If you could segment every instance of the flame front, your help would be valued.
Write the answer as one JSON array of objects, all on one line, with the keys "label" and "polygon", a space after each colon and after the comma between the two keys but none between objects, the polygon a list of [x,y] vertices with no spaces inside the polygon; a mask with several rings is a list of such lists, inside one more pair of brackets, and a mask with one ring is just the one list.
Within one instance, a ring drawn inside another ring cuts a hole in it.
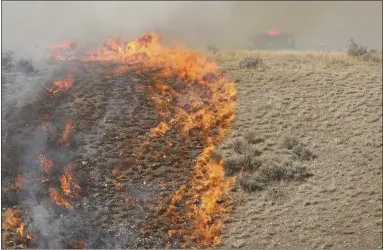
[{"label": "flame front", "polygon": [[72,165],[70,164],[64,168],[64,175],[60,176],[59,181],[60,179],[61,187],[61,188],[65,196],[72,197],[75,195],[77,189],[78,190],[80,188],[76,182],[74,177],[72,173]]},{"label": "flame front", "polygon": [[157,127],[151,129],[150,132],[150,137],[158,137],[162,136],[169,130],[169,126],[165,122],[161,122]]},{"label": "flame front", "polygon": [[12,183],[12,188],[17,191],[19,191],[23,189],[22,180],[22,176],[19,174],[18,176],[17,174],[16,181],[13,185]]},{"label": "flame front", "polygon": [[53,167],[54,166],[53,161],[49,160],[42,154],[41,153],[38,157],[38,161],[40,162],[40,165],[43,171],[47,174],[48,174],[52,171]]},{"label": "flame front", "polygon": [[66,146],[70,146],[70,142],[69,137],[72,126],[72,120],[70,120],[66,123],[65,128],[62,134],[60,140],[59,138],[59,143],[62,145]]},{"label": "flame front", "polygon": [[[6,212],[6,216],[4,220],[2,220],[2,230],[3,228],[5,234],[4,237],[8,236],[9,234],[16,233],[17,236],[19,236],[19,240],[22,245],[19,247],[23,247],[26,243],[26,241],[32,238],[32,234],[28,233],[25,233],[24,227],[24,223],[21,218],[21,211],[18,209],[8,209]],[[5,246],[3,245],[3,247],[7,247]]]},{"label": "flame front", "polygon": [[[187,241],[195,241],[199,247],[207,247],[220,244],[220,232],[222,228],[222,220],[226,211],[221,201],[228,198],[228,193],[235,179],[225,179],[222,161],[218,162],[213,159],[211,155],[215,149],[215,145],[225,136],[234,117],[234,112],[236,91],[232,82],[223,77],[218,67],[215,63],[207,61],[199,54],[178,48],[166,48],[160,45],[158,36],[152,33],[148,33],[132,42],[125,42],[120,39],[110,40],[104,43],[104,47],[84,60],[84,62],[96,61],[117,63],[120,65],[111,70],[108,74],[119,75],[131,70],[135,70],[142,73],[150,73],[153,82],[148,91],[149,97],[153,105],[162,115],[164,119],[158,126],[150,130],[149,137],[160,137],[172,128],[183,136],[188,136],[190,131],[198,130],[206,147],[198,158],[195,166],[194,175],[187,185],[188,188],[182,187],[174,195],[168,208],[167,216],[170,224],[174,229],[169,231],[169,235],[179,234]],[[183,200],[188,211],[186,215],[177,210],[174,204]],[[191,227],[183,223],[192,219]]]},{"label": "flame front", "polygon": [[49,188],[49,193],[51,197],[59,207],[60,206],[67,208],[72,208],[72,205],[64,198],[62,194],[58,192],[55,188]]},{"label": "flame front", "polygon": [[[234,114],[236,91],[233,83],[224,76],[217,65],[204,59],[200,54],[176,47],[165,47],[161,45],[159,36],[153,33],[147,33],[133,41],[126,41],[112,38],[105,41],[102,47],[81,61],[86,65],[95,62],[109,62],[113,67],[104,72],[106,76],[119,75],[131,71],[145,75],[150,75],[150,84],[144,88],[151,104],[158,112],[160,117],[156,127],[150,129],[146,143],[149,144],[151,139],[158,138],[175,132],[182,137],[197,137],[198,142],[203,144],[203,150],[197,158],[194,167],[193,176],[171,196],[162,217],[170,228],[168,235],[183,239],[183,247],[192,246],[193,242],[199,247],[207,247],[216,246],[220,244],[223,221],[228,211],[225,203],[229,198],[229,192],[235,180],[231,178],[225,178],[222,161],[216,161],[212,156],[218,143],[224,138],[234,118]],[[64,174],[59,177],[61,190],[51,187],[48,192],[57,205],[69,208],[73,208],[67,198],[72,198],[79,188],[74,179],[71,166],[69,164],[64,170]],[[56,60],[69,60],[80,54],[78,44],[72,41],[53,47],[52,58]],[[48,97],[53,98],[73,87],[74,77],[71,73],[63,80],[55,81],[53,87],[47,89]],[[72,121],[68,120],[59,140],[61,146],[70,146],[69,136],[72,128]],[[118,170],[114,170],[112,181],[118,190],[123,191],[122,181],[126,179]],[[46,159],[44,155],[40,155],[39,160],[43,171],[48,174],[52,171],[53,162]],[[54,133],[49,122],[45,121],[40,127],[48,133]],[[134,204],[134,198],[127,196],[126,201],[128,206]],[[167,151],[161,154],[164,159],[173,143],[168,142]],[[79,243],[78,248],[86,247]],[[45,182],[51,179],[46,178],[41,182]],[[160,188],[167,186],[161,183]]]},{"label": "flame front", "polygon": [[75,242],[73,243],[71,248],[74,249],[86,249],[86,247],[85,243],[79,240],[75,240],[77,241],[73,241]]},{"label": "flame front", "polygon": [[58,80],[54,82],[54,84],[52,88],[47,88],[46,90],[49,97],[52,98],[60,94],[61,93],[65,92],[72,87],[73,87],[74,78],[72,74],[69,74],[65,80]]},{"label": "flame front", "polygon": [[68,41],[57,45],[51,46],[51,57],[52,59],[62,61],[70,59],[73,57],[73,53],[79,48],[79,44],[73,41]]}]

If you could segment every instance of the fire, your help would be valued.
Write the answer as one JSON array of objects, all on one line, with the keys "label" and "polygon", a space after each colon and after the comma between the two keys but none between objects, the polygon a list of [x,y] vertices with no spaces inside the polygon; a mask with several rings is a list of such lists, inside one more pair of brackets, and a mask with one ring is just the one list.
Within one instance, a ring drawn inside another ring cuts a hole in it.
[{"label": "fire", "polygon": [[17,175],[15,184],[12,184],[12,188],[15,190],[21,190],[23,189],[22,182],[22,177],[19,173],[19,175]]},{"label": "fire", "polygon": [[59,207],[60,206],[67,208],[72,208],[72,206],[58,191],[54,188],[49,188],[49,193],[51,197]]},{"label": "fire", "polygon": [[17,210],[13,209],[9,209],[8,208],[6,217],[2,224],[2,228],[5,230],[10,230],[17,227],[22,221],[21,220],[19,216],[20,216]]},{"label": "fire", "polygon": [[123,188],[120,182],[116,180],[112,179],[112,181],[116,188],[121,191],[122,189],[123,191]]},{"label": "fire", "polygon": [[72,165],[70,164],[64,168],[64,175],[60,176],[59,179],[61,184],[61,188],[64,194],[65,195],[69,197],[73,197],[75,193],[74,192],[80,188],[76,182],[74,177],[72,173]]},{"label": "fire", "polygon": [[59,138],[59,143],[62,145],[66,146],[70,146],[69,136],[71,128],[72,128],[72,120],[68,120],[70,121],[66,121],[68,122],[66,123],[65,128],[62,134],[60,140]]},{"label": "fire", "polygon": [[112,173],[114,176],[118,176],[122,173],[117,169],[113,169]]},{"label": "fire", "polygon": [[54,165],[53,162],[54,161],[49,160],[42,154],[41,153],[38,157],[38,161],[40,162],[41,167],[45,173],[49,174],[52,170]]},{"label": "fire", "polygon": [[59,80],[55,81],[53,87],[51,88],[47,88],[46,90],[49,97],[52,98],[63,92],[65,92],[73,86],[74,79],[73,74],[69,74],[65,80]]},{"label": "fire", "polygon": [[51,56],[54,60],[58,60],[62,61],[64,60],[71,59],[72,57],[73,51],[75,51],[79,47],[78,43],[77,43],[73,41],[68,41],[61,44],[51,46],[52,52],[51,51]]},{"label": "fire", "polygon": [[270,30],[266,33],[269,33],[267,34],[271,36],[275,36],[279,35],[279,31],[275,30]]},{"label": "fire", "polygon": [[[198,134],[204,144],[204,148],[194,167],[194,175],[186,185],[181,187],[171,198],[165,217],[171,229],[168,234],[182,237],[185,243],[179,246],[187,246],[189,242],[194,242],[199,247],[219,246],[220,242],[220,233],[223,227],[223,220],[228,212],[225,203],[229,198],[228,192],[234,183],[234,179],[226,179],[224,175],[223,161],[215,161],[211,154],[215,151],[215,146],[224,138],[234,118],[236,91],[233,83],[223,75],[218,66],[213,62],[209,62],[200,54],[176,47],[163,47],[160,43],[160,37],[153,33],[147,33],[132,42],[125,41],[121,39],[110,39],[104,43],[103,47],[82,61],[87,64],[93,62],[109,62],[118,65],[104,73],[110,75],[120,75],[132,70],[145,74],[151,74],[151,83],[146,90],[151,103],[161,115],[161,122],[149,132],[150,137],[158,137],[166,134],[170,127],[180,135],[186,137]],[[116,181],[115,186],[119,185]]]},{"label": "fire", "polygon": [[133,197],[129,196],[128,195],[125,199],[125,203],[126,202],[128,206],[130,206],[134,205],[135,201]]},{"label": "fire", "polygon": [[159,185],[159,186],[161,189],[165,189],[167,185],[166,182],[162,181],[161,181]]},{"label": "fire", "polygon": [[74,41],[65,41],[67,42],[63,42],[63,43],[51,46],[52,49],[61,50],[65,50],[70,49],[72,50],[77,48],[78,47],[78,43]]},{"label": "fire", "polygon": [[24,231],[24,222],[21,222],[20,226],[18,227],[16,231],[21,237],[26,237],[24,238],[31,239],[32,237],[32,235],[30,234],[25,234]]},{"label": "fire", "polygon": [[41,180],[41,183],[44,183],[50,181],[50,179],[46,178],[45,178]]},{"label": "fire", "polygon": [[116,188],[117,189],[121,191],[124,190],[124,189],[120,181],[119,180],[124,180],[127,177],[117,169],[114,169],[112,172],[112,174],[116,177],[114,178],[120,179],[118,180],[114,179],[112,179],[112,181]]},{"label": "fire", "polygon": [[25,233],[24,228],[24,223],[21,218],[21,213],[22,212],[17,209],[8,209],[7,212],[5,219],[2,224],[2,228],[6,233],[16,232],[17,235],[21,237],[21,240],[24,244],[26,239],[31,239],[33,234]]},{"label": "fire", "polygon": [[157,127],[151,129],[149,134],[151,138],[152,137],[158,137],[162,136],[169,130],[169,126],[165,122],[161,122]]},{"label": "fire", "polygon": [[74,241],[72,245],[72,249],[85,249],[86,247],[85,243],[79,240],[75,240],[77,241]]}]

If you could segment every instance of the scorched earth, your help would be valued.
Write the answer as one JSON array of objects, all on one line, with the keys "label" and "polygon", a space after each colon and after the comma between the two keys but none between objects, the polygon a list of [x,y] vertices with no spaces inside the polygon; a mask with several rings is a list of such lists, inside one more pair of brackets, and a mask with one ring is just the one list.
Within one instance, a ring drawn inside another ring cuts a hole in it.
[{"label": "scorched earth", "polygon": [[17,72],[10,55],[3,60],[11,66],[2,69],[4,77],[3,91],[10,94],[13,82],[23,74],[25,83],[36,87],[34,100],[15,103],[13,108],[3,109],[2,138],[2,169],[3,239],[3,248],[115,248],[212,247],[221,245],[221,232],[231,206],[229,192],[235,181],[234,177],[225,177],[222,160],[215,153],[215,147],[226,135],[234,118],[234,112],[236,91],[232,82],[224,76],[217,65],[204,59],[201,55],[181,48],[162,46],[156,34],[146,33],[133,42],[120,39],[109,39],[95,52],[89,53],[76,42],[68,42],[53,47],[49,65],[37,71],[29,64],[29,74]]}]

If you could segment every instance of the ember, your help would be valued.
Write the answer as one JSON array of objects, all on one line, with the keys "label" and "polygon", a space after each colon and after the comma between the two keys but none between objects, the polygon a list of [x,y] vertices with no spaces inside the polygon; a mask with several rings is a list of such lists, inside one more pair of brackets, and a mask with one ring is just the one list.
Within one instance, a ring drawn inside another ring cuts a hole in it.
[{"label": "ember", "polygon": [[52,171],[53,165],[54,165],[52,161],[47,159],[43,154],[41,154],[38,156],[38,160],[40,163],[40,165],[44,172],[48,174]]},{"label": "ember", "polygon": [[61,80],[55,81],[53,87],[51,88],[47,88],[46,90],[49,97],[52,98],[63,92],[65,92],[73,86],[74,79],[72,74],[69,74],[66,80]]},{"label": "ember", "polygon": [[150,131],[150,137],[158,137],[162,136],[169,130],[169,126],[164,122],[161,122],[156,128],[152,128]]},{"label": "ember", "polygon": [[54,60],[64,61],[65,60],[72,59],[73,57],[73,53],[79,47],[78,43],[72,41],[68,41],[54,46],[51,46],[52,49],[51,56]]},{"label": "ember", "polygon": [[23,189],[22,182],[22,177],[19,173],[19,175],[17,175],[15,184],[12,184],[12,188],[17,191],[19,191]]},{"label": "ember", "polygon": [[59,207],[60,206],[67,208],[72,208],[72,206],[58,191],[54,188],[49,188],[49,193],[51,197]]},{"label": "ember", "polygon": [[72,165],[70,164],[64,168],[64,175],[60,176],[60,178],[59,179],[61,184],[61,188],[65,196],[72,197],[75,195],[75,191],[80,189],[78,188],[80,188],[75,181],[74,177],[72,173]]},{"label": "ember", "polygon": [[72,245],[72,249],[85,249],[86,247],[85,243],[79,240],[76,240]]},{"label": "ember", "polygon": [[71,145],[69,139],[70,129],[71,131],[72,125],[72,120],[70,120],[66,123],[65,128],[60,139],[59,138],[59,143],[64,146],[69,146]]}]

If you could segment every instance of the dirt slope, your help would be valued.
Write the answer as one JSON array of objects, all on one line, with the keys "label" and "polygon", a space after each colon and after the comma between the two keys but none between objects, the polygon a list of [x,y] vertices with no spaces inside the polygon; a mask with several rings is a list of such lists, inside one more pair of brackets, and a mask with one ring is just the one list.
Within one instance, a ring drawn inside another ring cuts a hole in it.
[{"label": "dirt slope", "polygon": [[[267,248],[275,247],[332,248],[374,248],[382,246],[382,84],[382,67],[381,63],[363,62],[338,53],[302,52],[285,52],[244,54],[237,52],[212,56],[235,81],[238,93],[238,101],[235,121],[232,127],[232,134],[221,147],[221,152],[231,164],[227,164],[231,170],[235,168],[235,163],[241,164],[241,149],[253,148],[253,159],[262,167],[249,170],[244,170],[238,181],[238,187],[233,194],[236,201],[236,208],[226,226],[224,234],[224,247]],[[291,166],[308,172],[303,178],[288,177],[286,173]],[[265,168],[279,169],[282,177],[268,174]],[[239,64],[247,56],[252,57],[253,65]],[[253,182],[261,178],[257,171],[263,171],[263,181]]]}]

